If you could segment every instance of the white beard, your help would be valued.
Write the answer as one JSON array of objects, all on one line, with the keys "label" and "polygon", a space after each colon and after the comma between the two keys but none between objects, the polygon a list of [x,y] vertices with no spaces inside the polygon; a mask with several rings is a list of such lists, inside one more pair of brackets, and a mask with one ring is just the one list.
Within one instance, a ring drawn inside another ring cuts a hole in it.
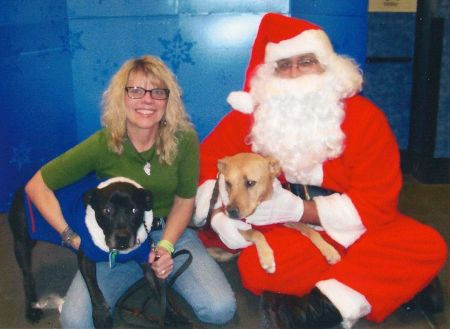
[{"label": "white beard", "polygon": [[281,79],[273,75],[273,68],[267,65],[262,65],[252,81],[251,94],[258,105],[254,113],[255,121],[250,134],[253,151],[266,155],[272,156],[278,159],[287,180],[293,183],[312,184],[317,183],[317,170],[320,169],[320,176],[323,162],[337,157],[343,152],[345,136],[340,127],[344,117],[343,104],[341,100],[344,96],[342,90],[334,87],[338,81],[330,69],[321,74],[308,74],[295,79]]}]

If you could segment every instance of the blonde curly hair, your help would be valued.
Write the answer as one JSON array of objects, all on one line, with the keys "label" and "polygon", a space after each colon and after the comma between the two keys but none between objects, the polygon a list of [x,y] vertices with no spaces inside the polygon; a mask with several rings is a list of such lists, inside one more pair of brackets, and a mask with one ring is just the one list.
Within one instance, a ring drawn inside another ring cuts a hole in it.
[{"label": "blonde curly hair", "polygon": [[169,96],[164,117],[159,124],[159,128],[155,143],[157,154],[161,163],[172,164],[177,154],[177,145],[178,143],[177,132],[189,130],[193,129],[193,126],[181,100],[182,91],[178,84],[174,75],[160,59],[156,57],[147,55],[139,58],[129,60],[125,62],[111,80],[109,85],[103,95],[102,104],[102,108],[103,112],[101,120],[103,125],[108,131],[108,144],[111,150],[118,154],[122,154],[123,150],[123,142],[127,138],[126,125],[126,113],[124,97],[126,91],[125,90],[130,73],[135,72],[143,73],[145,77],[149,79],[152,84],[161,88],[166,88],[170,90]]}]

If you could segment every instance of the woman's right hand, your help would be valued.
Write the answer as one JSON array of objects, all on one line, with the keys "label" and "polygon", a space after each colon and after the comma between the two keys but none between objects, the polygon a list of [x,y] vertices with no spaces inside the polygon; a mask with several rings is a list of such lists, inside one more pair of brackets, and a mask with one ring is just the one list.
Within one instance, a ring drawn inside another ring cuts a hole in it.
[{"label": "woman's right hand", "polygon": [[77,236],[72,239],[71,239],[70,243],[73,248],[77,250],[79,249],[81,244],[81,240],[80,236],[77,235]]}]

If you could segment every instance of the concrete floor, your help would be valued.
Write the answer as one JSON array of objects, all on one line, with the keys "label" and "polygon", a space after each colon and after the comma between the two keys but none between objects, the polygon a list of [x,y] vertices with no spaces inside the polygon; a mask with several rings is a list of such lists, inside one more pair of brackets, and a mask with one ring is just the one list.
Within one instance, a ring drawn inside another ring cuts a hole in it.
[{"label": "concrete floor", "polygon": [[[6,214],[0,214],[0,258],[2,262],[0,280],[0,328],[60,328],[57,310],[46,310],[43,318],[38,324],[30,325],[24,318],[22,278],[14,258],[12,247],[12,237],[6,219]],[[404,185],[401,196],[400,207],[403,212],[421,220],[438,229],[450,244],[450,185],[429,185],[421,184],[409,177],[405,177]],[[44,243],[40,243],[36,246],[33,258],[37,289],[40,297],[54,292],[63,296],[76,270],[76,259],[74,254],[64,248]],[[449,304],[450,292],[450,265],[448,262],[440,275],[444,289],[447,306],[443,313],[428,317],[420,310],[407,311],[403,309],[399,309],[381,324],[374,324],[361,319],[354,328],[359,329],[381,328],[386,329],[423,329],[434,328],[439,329],[450,328],[450,308]],[[235,319],[227,325],[220,327],[226,329],[249,329],[258,328],[259,324],[258,311],[258,298],[250,294],[242,288],[237,270],[234,261],[222,265],[224,270],[236,293],[238,305],[238,313]],[[115,328],[134,328],[143,323],[138,321],[135,325],[129,325],[122,317],[115,313]],[[194,328],[217,328],[213,326],[194,325]],[[134,301],[142,300],[145,296],[138,297]]]}]

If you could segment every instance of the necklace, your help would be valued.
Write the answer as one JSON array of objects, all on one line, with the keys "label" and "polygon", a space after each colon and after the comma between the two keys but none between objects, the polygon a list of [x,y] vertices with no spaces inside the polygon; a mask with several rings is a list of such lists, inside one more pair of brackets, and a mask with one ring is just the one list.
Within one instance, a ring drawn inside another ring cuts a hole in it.
[{"label": "necklace", "polygon": [[154,148],[149,159],[148,160],[143,157],[137,150],[130,139],[128,137],[128,140],[132,148],[137,155],[144,163],[143,169],[146,175],[149,176],[151,175],[151,162],[156,152],[156,148]]}]

